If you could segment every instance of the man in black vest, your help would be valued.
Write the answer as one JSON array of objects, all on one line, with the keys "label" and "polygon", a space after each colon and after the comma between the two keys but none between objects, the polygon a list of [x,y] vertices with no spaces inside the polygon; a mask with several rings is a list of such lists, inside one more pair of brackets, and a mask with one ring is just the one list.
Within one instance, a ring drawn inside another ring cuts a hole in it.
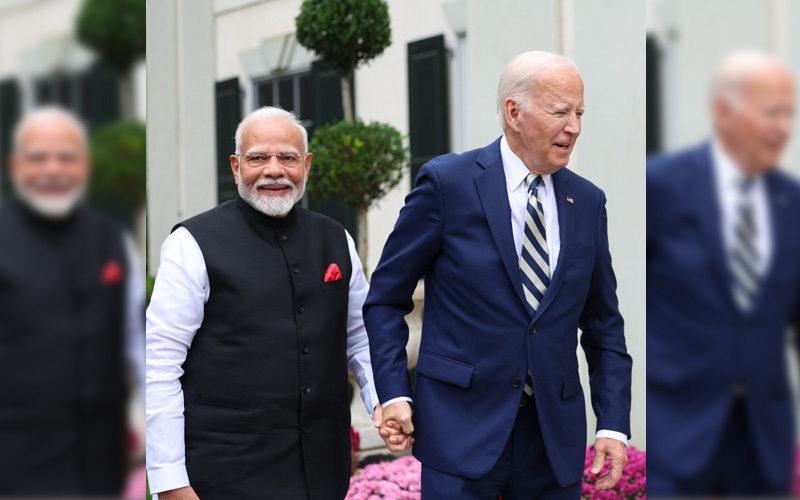
[{"label": "man in black vest", "polygon": [[46,108],[32,112],[16,127],[9,171],[16,195],[0,209],[0,415],[0,497],[110,497],[122,494],[127,470],[126,409],[128,386],[125,357],[141,385],[144,378],[144,278],[118,227],[88,209],[82,201],[90,170],[84,128],[72,115],[58,108]]},{"label": "man in black vest", "polygon": [[381,410],[374,390],[367,338],[361,311],[368,289],[352,239],[339,223],[295,205],[303,195],[312,156],[308,151],[306,131],[294,115],[279,108],[261,108],[244,119],[236,131],[236,153],[229,158],[240,196],[177,225],[162,247],[160,267],[147,317],[147,457],[150,489],[162,500],[186,499],[219,500],[292,500],[344,498],[350,482],[350,408],[348,392],[348,366],[355,376],[368,410],[379,421]]}]

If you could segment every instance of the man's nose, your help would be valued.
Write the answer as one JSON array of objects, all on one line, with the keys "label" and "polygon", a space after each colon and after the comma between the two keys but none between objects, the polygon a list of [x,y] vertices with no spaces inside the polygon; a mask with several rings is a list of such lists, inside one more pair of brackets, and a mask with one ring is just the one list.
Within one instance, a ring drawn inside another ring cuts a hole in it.
[{"label": "man's nose", "polygon": [[581,129],[580,119],[575,115],[570,115],[566,124],[564,128],[564,132],[576,135],[580,133]]},{"label": "man's nose", "polygon": [[262,174],[268,177],[281,177],[283,174],[283,167],[279,160],[277,156],[269,156],[266,163],[263,168]]}]

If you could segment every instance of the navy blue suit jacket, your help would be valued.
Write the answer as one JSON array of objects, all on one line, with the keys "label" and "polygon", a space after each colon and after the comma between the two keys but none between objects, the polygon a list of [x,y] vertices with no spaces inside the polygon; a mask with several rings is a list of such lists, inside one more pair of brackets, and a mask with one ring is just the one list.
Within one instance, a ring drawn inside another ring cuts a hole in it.
[{"label": "navy blue suit jacket", "polygon": [[605,196],[600,189],[565,168],[553,175],[560,228],[561,247],[556,272],[534,317],[526,310],[518,259],[513,240],[510,207],[498,140],[482,149],[439,157],[423,166],[374,272],[364,310],[377,391],[381,401],[412,395],[405,348],[409,332],[403,317],[413,309],[412,294],[420,278],[425,277],[425,308],[414,398],[415,456],[428,466],[443,472],[470,478],[481,477],[493,467],[508,441],[522,394],[526,371],[530,367],[547,455],[557,480],[564,486],[579,481],[583,473],[586,439],[585,405],[578,370],[577,347],[579,326],[590,372],[592,401],[599,428],[629,433],[631,359],[626,350],[622,318],[617,308],[616,285],[608,247]]},{"label": "navy blue suit jacket", "polygon": [[752,433],[764,470],[776,484],[787,484],[794,449],[794,421],[786,359],[786,332],[800,317],[800,186],[778,170],[765,175],[774,243],[771,267],[767,272],[751,313],[743,314],[733,301],[727,255],[724,246],[710,145],[706,144],[683,152],[647,159],[647,386],[649,466],[674,477],[687,477],[707,467],[730,415],[735,392],[744,389]]}]

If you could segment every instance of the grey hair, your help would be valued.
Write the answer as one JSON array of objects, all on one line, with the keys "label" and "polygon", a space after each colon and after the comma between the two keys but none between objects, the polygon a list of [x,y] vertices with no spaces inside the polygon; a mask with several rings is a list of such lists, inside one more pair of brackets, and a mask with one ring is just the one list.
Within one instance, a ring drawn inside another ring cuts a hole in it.
[{"label": "grey hair", "polygon": [[235,154],[241,154],[242,135],[244,128],[250,124],[259,121],[263,121],[282,120],[296,125],[302,133],[304,146],[304,154],[308,153],[308,134],[306,129],[294,113],[278,107],[265,106],[258,109],[247,115],[239,124],[235,133]]},{"label": "grey hair", "polygon": [[537,77],[542,74],[554,69],[573,69],[577,71],[575,63],[568,58],[558,54],[542,51],[530,51],[518,55],[507,65],[500,79],[498,87],[496,104],[497,118],[504,131],[508,126],[505,117],[505,103],[508,98],[514,98],[518,106],[522,108],[527,106],[532,96],[532,90]]},{"label": "grey hair", "polygon": [[86,127],[80,119],[72,112],[64,108],[57,106],[43,106],[34,109],[26,114],[15,126],[13,132],[13,151],[17,152],[20,148],[23,133],[27,127],[38,121],[55,119],[64,121],[71,126],[78,132],[81,142],[82,149],[86,150],[88,146],[88,135]]},{"label": "grey hair", "polygon": [[742,91],[749,79],[760,71],[767,68],[781,68],[788,72],[786,65],[775,55],[759,50],[747,49],[734,52],[724,57],[717,67],[712,78],[711,93],[712,100],[720,98],[724,99],[733,106],[739,106]]}]

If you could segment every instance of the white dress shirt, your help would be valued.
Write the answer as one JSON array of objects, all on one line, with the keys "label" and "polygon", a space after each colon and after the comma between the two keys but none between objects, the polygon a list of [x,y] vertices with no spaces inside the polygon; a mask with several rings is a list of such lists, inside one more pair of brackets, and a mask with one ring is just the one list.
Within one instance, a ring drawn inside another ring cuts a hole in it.
[{"label": "white dress shirt", "polygon": [[[149,485],[152,492],[162,492],[190,485],[185,465],[184,422],[184,401],[180,378],[183,373],[182,367],[195,334],[203,322],[205,305],[211,293],[205,261],[196,241],[188,230],[182,227],[172,233],[165,241],[161,250],[161,261],[150,305],[147,310],[146,371],[146,455]],[[368,292],[368,285],[352,238],[346,233],[352,264],[352,274],[349,285],[349,299],[347,329],[347,347],[348,365],[361,389],[361,395],[371,416],[378,401],[374,386],[367,334],[363,323],[362,308]]]},{"label": "white dress shirt", "polygon": [[[504,134],[500,141],[501,157],[506,179],[508,197],[511,210],[511,223],[517,258],[521,259],[528,199],[528,187],[524,182],[530,172],[521,159],[514,154],[509,146]],[[544,211],[546,237],[548,249],[549,265],[552,277],[556,271],[557,263],[561,244],[560,239],[558,215],[551,175],[542,175],[542,182],[539,187],[538,192]],[[627,445],[627,436],[620,432],[608,430],[598,430],[596,438],[606,437],[619,440]],[[405,396],[389,400],[383,404],[384,408],[397,401],[413,401]]]},{"label": "white dress shirt", "polygon": [[[530,172],[521,159],[511,150],[504,134],[500,143],[501,155],[506,179],[509,202],[511,210],[511,219],[513,236],[518,259],[521,258],[528,199],[528,187],[524,181]],[[539,186],[538,193],[544,212],[546,238],[548,249],[549,264],[552,278],[557,271],[557,262],[561,247],[557,206],[551,175],[542,175],[542,182]],[[619,440],[627,445],[627,436],[620,432],[609,430],[597,430],[596,438],[606,437]]]},{"label": "white dress shirt", "polygon": [[[726,253],[729,258],[735,246],[735,233],[741,198],[740,186],[744,178],[744,173],[724,150],[718,142],[714,141],[712,145],[712,160],[721,220],[723,242]],[[753,177],[753,184],[750,191],[755,229],[755,243],[758,256],[758,270],[762,276],[768,268],[772,255],[772,230],[769,212],[767,189],[763,175]]]}]

